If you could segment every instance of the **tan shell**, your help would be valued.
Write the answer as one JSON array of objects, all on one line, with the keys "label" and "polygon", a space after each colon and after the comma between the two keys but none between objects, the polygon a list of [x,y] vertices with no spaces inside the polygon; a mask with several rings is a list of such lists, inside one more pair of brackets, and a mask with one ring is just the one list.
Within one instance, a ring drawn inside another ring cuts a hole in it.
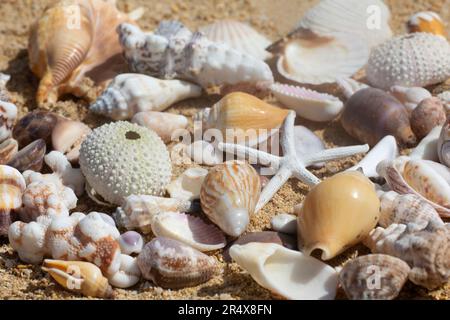
[{"label": "tan shell", "polygon": [[0,144],[0,164],[5,164],[9,162],[12,158],[18,151],[18,144],[16,140],[12,138],[9,138]]},{"label": "tan shell", "polygon": [[54,128],[52,134],[52,143],[54,150],[58,151],[64,154],[70,162],[77,163],[79,158],[79,153],[82,143],[85,139],[92,131],[87,125],[81,122],[69,120],[65,120],[63,121],[58,121],[57,125]]},{"label": "tan shell", "polygon": [[421,140],[423,138],[435,127],[444,124],[446,120],[446,115],[445,108],[443,102],[438,98],[434,97],[423,100],[412,112],[410,120],[411,124],[411,127],[417,138]]},{"label": "tan shell", "polygon": [[0,165],[0,195],[1,193],[0,202],[0,236],[8,235],[8,228],[12,222],[11,215],[11,210],[17,209],[21,207],[22,203],[22,195],[25,190],[26,184],[24,179],[20,172],[13,168],[5,165]]},{"label": "tan shell", "polygon": [[301,205],[293,209],[298,216],[298,241],[299,247],[304,253],[309,254],[318,249],[322,251],[322,260],[329,260],[353,245],[363,240],[376,225],[378,221],[380,204],[373,183],[361,173],[356,171],[351,171],[338,174],[320,183],[310,191]]},{"label": "tan shell", "polygon": [[348,298],[354,300],[391,300],[397,297],[408,278],[410,268],[407,263],[397,258],[388,255],[380,254],[372,254],[359,257],[346,263],[339,275],[339,281],[341,285],[346,293]]},{"label": "tan shell", "polygon": [[446,33],[445,29],[445,25],[441,17],[437,13],[430,11],[420,12],[416,13],[410,17],[407,23],[407,28],[409,33],[420,32],[432,33],[433,34],[443,36],[445,37]]}]

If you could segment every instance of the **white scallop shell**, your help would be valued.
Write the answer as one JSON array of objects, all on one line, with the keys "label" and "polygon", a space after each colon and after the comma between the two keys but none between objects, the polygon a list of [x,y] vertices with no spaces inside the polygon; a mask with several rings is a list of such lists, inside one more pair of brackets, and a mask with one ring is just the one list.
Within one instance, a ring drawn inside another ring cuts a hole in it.
[{"label": "white scallop shell", "polygon": [[170,183],[167,188],[166,188],[172,198],[191,201],[200,198],[200,193],[201,187],[206,176],[208,174],[208,170],[201,168],[189,168],[184,172],[175,180]]}]

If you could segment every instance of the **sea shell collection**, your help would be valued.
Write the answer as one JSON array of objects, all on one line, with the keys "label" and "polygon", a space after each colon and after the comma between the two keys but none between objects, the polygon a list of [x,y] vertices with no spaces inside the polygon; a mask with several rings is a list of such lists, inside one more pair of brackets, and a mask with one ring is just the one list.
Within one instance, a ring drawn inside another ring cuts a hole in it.
[{"label": "sea shell collection", "polygon": [[[450,79],[450,47],[441,18],[435,12],[419,12],[405,24],[409,33],[394,37],[389,26],[390,10],[381,0],[323,0],[309,10],[284,38],[274,42],[247,23],[235,20],[221,20],[192,31],[178,21],[162,21],[154,32],[143,31],[136,22],[143,12],[139,9],[128,14],[119,11],[112,0],[63,0],[48,8],[31,28],[29,42],[30,69],[40,80],[35,99],[39,107],[51,105],[68,93],[89,100],[95,90],[88,112],[109,122],[96,128],[41,108],[19,117],[17,108],[10,100],[6,85],[10,77],[0,73],[0,237],[6,237],[22,262],[42,265],[42,269],[63,288],[89,297],[114,298],[116,288],[129,288],[144,280],[155,286],[174,290],[205,285],[231,264],[279,299],[334,299],[340,291],[350,299],[396,299],[407,281],[430,290],[446,285],[450,279],[450,205],[450,121],[447,95],[432,96],[430,86]],[[291,178],[302,184],[303,201],[293,206],[291,212],[278,212],[269,221],[267,230],[252,233],[251,224]],[[296,125],[296,117],[319,123],[336,123],[361,145],[328,148],[307,126]],[[201,124],[202,140],[192,141],[182,150],[195,163],[179,174],[172,153],[175,139],[192,133],[192,122]],[[202,108],[195,114],[175,114],[165,111],[179,102],[207,95],[215,101],[210,108]],[[328,177],[315,171],[333,161],[362,154],[360,162]],[[372,253],[358,254],[338,268],[333,260],[355,245],[365,245]],[[381,7],[380,27],[372,31],[365,22],[368,6]],[[85,194],[106,212],[78,212],[79,201]],[[66,6],[76,6],[81,14],[80,28],[71,28]],[[228,139],[215,143],[205,137],[213,129]],[[352,79],[360,69],[365,69],[366,79]],[[328,91],[329,84],[343,93],[339,98]],[[274,169],[266,178],[261,169]],[[219,99],[210,93],[219,87]],[[264,150],[260,147],[270,141],[272,146]],[[271,68],[268,59],[277,61]]]}]

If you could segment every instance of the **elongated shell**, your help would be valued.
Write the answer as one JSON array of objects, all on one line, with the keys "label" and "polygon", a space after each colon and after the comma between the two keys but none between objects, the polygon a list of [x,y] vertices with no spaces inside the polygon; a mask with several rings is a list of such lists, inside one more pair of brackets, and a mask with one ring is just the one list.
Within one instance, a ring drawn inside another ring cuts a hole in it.
[{"label": "elongated shell", "polygon": [[405,282],[407,281],[410,268],[407,263],[397,258],[388,255],[380,254],[373,254],[362,256],[348,262],[339,273],[339,281],[344,290],[349,298],[353,300],[391,300],[396,298],[400,292]]},{"label": "elongated shell", "polygon": [[231,236],[236,237],[240,235],[245,231],[254,212],[256,204],[259,198],[261,188],[259,176],[253,167],[246,162],[240,161],[231,161],[218,165],[211,169],[202,186],[200,194],[201,205],[204,212],[210,220],[216,224],[222,231]]},{"label": "elongated shell", "polygon": [[348,248],[363,240],[376,225],[378,221],[380,205],[374,186],[363,174],[353,171],[340,173],[320,183],[309,192],[301,206],[295,208],[298,218],[298,236],[299,248],[308,255],[318,249],[322,251],[322,259],[329,260]]},{"label": "elongated shell", "polygon": [[419,32],[423,32],[430,33],[436,35],[445,37],[446,34],[445,29],[445,25],[441,17],[437,13],[430,11],[422,11],[424,12],[419,12],[412,15],[409,19],[407,23],[407,28],[410,33]]},{"label": "elongated shell", "polygon": [[31,143],[27,146],[16,153],[8,163],[8,165],[13,167],[22,172],[27,170],[40,171],[43,165],[46,149],[46,145],[44,140],[40,139]]},{"label": "elongated shell", "polygon": [[50,274],[53,279],[66,289],[72,291],[81,293],[86,296],[90,297],[107,298],[113,298],[113,291],[108,282],[108,279],[103,276],[100,269],[95,265],[88,262],[52,260],[46,259],[44,261],[42,269]]},{"label": "elongated shell", "polygon": [[8,228],[12,222],[10,214],[12,210],[20,208],[22,204],[22,195],[26,188],[26,184],[24,179],[20,172],[13,168],[5,165],[0,165],[0,195],[1,193],[0,202],[0,236],[8,235]]},{"label": "elongated shell", "polygon": [[109,117],[115,120],[122,120],[131,119],[136,113],[147,111],[162,111],[179,101],[186,99],[200,96],[202,91],[200,87],[185,81],[175,80],[162,80],[140,74],[121,74],[116,77],[98,99],[95,103],[90,106],[90,110],[95,113]]},{"label": "elongated shell", "polygon": [[355,138],[372,146],[376,145],[381,139],[387,135],[393,135],[400,145],[413,146],[417,140],[411,128],[408,113],[404,106],[397,100],[380,89],[368,88],[357,91],[347,102],[341,117],[341,124],[348,134]]},{"label": "elongated shell", "polygon": [[331,267],[314,258],[308,256],[300,252],[287,249],[277,244],[269,243],[251,243],[244,245],[233,245],[230,249],[230,254],[233,260],[237,262],[242,268],[246,270],[257,283],[263,287],[285,298],[293,300],[315,300],[320,299],[325,300],[334,299],[336,292],[338,279],[337,272]]},{"label": "elongated shell", "polygon": [[170,289],[176,289],[196,286],[205,282],[212,278],[217,271],[217,263],[215,259],[204,254],[178,241],[162,237],[157,237],[147,244],[137,258],[138,265],[144,278],[152,281],[159,286]]},{"label": "elongated shell", "polygon": [[175,140],[177,138],[172,136],[178,132],[182,132],[188,125],[188,119],[181,115],[172,114],[165,112],[161,112],[148,111],[144,112],[140,112],[134,115],[131,122],[148,128],[152,130],[158,134],[165,143],[169,143]]},{"label": "elongated shell", "polygon": [[446,123],[444,125],[441,130],[437,145],[437,149],[438,155],[440,162],[448,167],[450,167],[450,119],[447,119]]}]

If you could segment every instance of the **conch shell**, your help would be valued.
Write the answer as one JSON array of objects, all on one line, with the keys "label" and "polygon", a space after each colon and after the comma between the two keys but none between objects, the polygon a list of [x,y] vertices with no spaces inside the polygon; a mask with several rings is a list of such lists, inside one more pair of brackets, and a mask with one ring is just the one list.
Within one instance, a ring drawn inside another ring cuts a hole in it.
[{"label": "conch shell", "polygon": [[36,98],[39,105],[56,102],[61,95],[71,93],[77,96],[85,96],[88,88],[83,88],[83,82],[89,77],[97,85],[103,86],[118,73],[122,71],[126,66],[122,56],[122,50],[115,31],[116,27],[123,22],[134,23],[130,16],[139,16],[136,12],[129,15],[124,14],[116,9],[114,0],[62,0],[47,8],[43,15],[31,28],[29,43],[29,57],[31,70],[41,79]]},{"label": "conch shell", "polygon": [[320,183],[310,191],[301,205],[293,208],[298,217],[298,238],[299,248],[303,248],[302,252],[310,254],[317,249],[322,250],[322,260],[329,260],[348,248],[363,240],[376,225],[379,217],[380,202],[375,191],[374,184],[360,172],[354,171],[340,173]]}]

